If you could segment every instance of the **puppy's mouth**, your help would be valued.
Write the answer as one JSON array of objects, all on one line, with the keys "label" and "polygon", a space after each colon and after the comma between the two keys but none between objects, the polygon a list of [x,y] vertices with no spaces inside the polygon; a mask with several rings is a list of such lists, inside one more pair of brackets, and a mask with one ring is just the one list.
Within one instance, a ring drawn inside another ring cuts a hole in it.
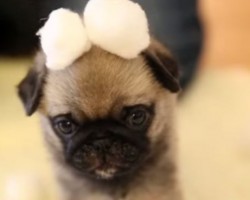
[{"label": "puppy's mouth", "polygon": [[79,171],[86,173],[95,177],[99,179],[111,179],[115,177],[124,175],[129,173],[135,170],[139,164],[142,159],[146,150],[125,138],[121,137],[100,137],[98,138],[91,138],[87,139],[84,143],[79,145],[70,157],[70,164]]}]

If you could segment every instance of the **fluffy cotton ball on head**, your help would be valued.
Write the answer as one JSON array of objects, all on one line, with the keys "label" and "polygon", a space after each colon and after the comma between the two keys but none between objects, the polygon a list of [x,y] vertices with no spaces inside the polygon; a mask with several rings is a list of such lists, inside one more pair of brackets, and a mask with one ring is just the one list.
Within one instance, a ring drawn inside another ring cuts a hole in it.
[{"label": "fluffy cotton ball on head", "polygon": [[51,69],[56,70],[63,69],[71,64],[79,57],[85,52],[86,52],[90,49],[91,45],[86,32],[82,19],[78,14],[66,9],[61,8],[52,12],[49,16],[48,20],[45,24],[39,31],[37,34],[40,36],[41,46],[46,56],[46,66]]},{"label": "fluffy cotton ball on head", "polygon": [[145,49],[149,46],[150,40],[147,18],[145,13],[139,5],[129,0],[90,0],[88,3],[84,12],[84,19],[85,25],[84,27],[82,19],[78,14],[63,8],[53,11],[49,16],[48,20],[38,33],[40,36],[41,46],[46,56],[46,64],[48,68],[55,70],[63,69],[73,63],[75,60],[86,52],[90,50],[91,46],[91,42],[109,52],[124,58],[127,59],[131,59],[136,57]]},{"label": "fluffy cotton ball on head", "polygon": [[91,42],[107,51],[117,55],[126,59],[131,59],[136,57],[145,49],[149,46],[150,40],[147,17],[144,11],[138,4],[133,2],[129,0],[90,0],[87,5],[84,12],[84,22]]}]

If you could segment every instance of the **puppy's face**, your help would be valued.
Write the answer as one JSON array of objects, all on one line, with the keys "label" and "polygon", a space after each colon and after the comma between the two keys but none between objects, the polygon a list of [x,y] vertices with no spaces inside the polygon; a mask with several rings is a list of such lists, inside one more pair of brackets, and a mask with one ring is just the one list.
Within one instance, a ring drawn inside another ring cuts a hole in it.
[{"label": "puppy's face", "polygon": [[[164,117],[171,118],[171,108],[174,98],[170,91],[176,92],[178,88],[173,65],[165,69],[166,63],[157,55],[149,51],[133,60],[125,60],[95,47],[90,51],[80,58],[71,66],[61,71],[48,71],[44,65],[44,59],[42,55],[37,65],[22,82],[19,86],[19,94],[25,105],[28,114],[32,114],[38,106],[42,117],[47,141],[54,157],[59,163],[71,171],[83,174],[92,177],[102,179],[110,179],[134,172],[153,155],[162,138],[162,129],[166,128],[165,120],[160,119]],[[172,60],[168,55],[167,59]],[[166,105],[171,105],[167,109]]]}]

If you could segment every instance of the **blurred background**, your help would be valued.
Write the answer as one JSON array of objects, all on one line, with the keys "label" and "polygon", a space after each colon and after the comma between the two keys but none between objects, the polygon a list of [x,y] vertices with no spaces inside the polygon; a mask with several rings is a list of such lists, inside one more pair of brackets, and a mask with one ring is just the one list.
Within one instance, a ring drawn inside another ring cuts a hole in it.
[{"label": "blurred background", "polygon": [[[169,47],[180,63],[183,91],[178,103],[178,120],[180,176],[186,200],[250,200],[250,37],[250,0],[202,0],[198,1],[192,0],[137,0],[145,8],[148,14],[152,33]],[[32,54],[37,48],[37,39],[34,34],[44,23],[50,11],[59,7],[66,7],[81,12],[86,2],[79,0],[46,0],[42,1],[28,0],[9,0],[0,2],[0,126],[0,200],[56,200],[56,189],[48,155],[44,146],[37,116],[29,118],[25,116],[23,108],[16,95],[16,85],[23,78],[32,62]]]}]

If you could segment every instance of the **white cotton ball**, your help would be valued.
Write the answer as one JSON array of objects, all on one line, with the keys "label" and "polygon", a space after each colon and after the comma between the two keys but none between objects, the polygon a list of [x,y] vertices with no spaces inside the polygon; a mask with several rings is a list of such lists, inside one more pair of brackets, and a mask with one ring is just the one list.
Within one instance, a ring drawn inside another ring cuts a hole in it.
[{"label": "white cotton ball", "polygon": [[48,20],[43,27],[39,30],[38,35],[40,34],[41,46],[46,56],[46,66],[51,69],[56,70],[62,69],[70,65],[79,57],[85,52],[89,51],[91,44],[88,38],[82,19],[78,14],[66,9],[60,8],[60,9],[53,11],[49,16]]},{"label": "white cotton ball", "polygon": [[131,59],[136,57],[140,53],[149,46],[150,40],[147,18],[145,13],[141,7],[138,4],[128,0],[90,0],[87,5],[84,12],[84,20],[87,32],[91,41],[105,50],[122,57],[127,59]]}]

